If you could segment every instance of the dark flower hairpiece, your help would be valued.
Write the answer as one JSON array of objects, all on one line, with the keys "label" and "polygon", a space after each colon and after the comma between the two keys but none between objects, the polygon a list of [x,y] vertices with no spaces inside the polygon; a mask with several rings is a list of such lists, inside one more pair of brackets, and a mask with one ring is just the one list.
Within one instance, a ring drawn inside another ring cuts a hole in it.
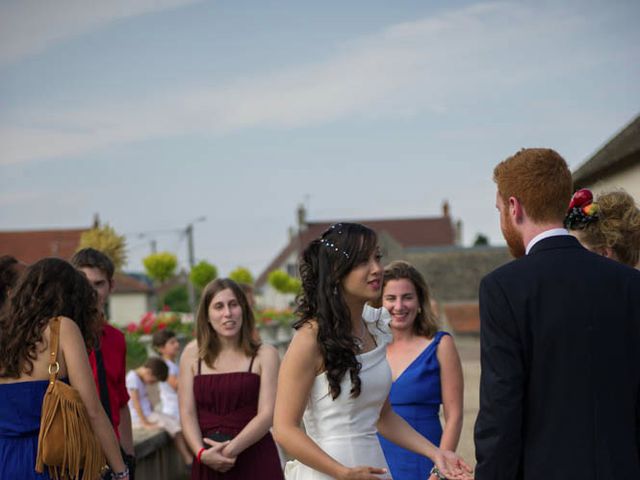
[{"label": "dark flower hairpiece", "polygon": [[592,222],[597,221],[599,217],[598,215],[599,209],[598,204],[593,202],[593,195],[591,191],[587,189],[580,189],[573,194],[564,222],[567,229],[581,229]]}]

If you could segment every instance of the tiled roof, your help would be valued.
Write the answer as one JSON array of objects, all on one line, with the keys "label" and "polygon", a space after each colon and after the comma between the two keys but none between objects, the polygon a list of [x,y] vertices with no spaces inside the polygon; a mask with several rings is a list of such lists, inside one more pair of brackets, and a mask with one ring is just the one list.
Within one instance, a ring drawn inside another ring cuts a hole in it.
[{"label": "tiled roof", "polygon": [[28,264],[33,263],[41,258],[53,256],[68,259],[75,253],[79,244],[81,234],[89,228],[85,229],[51,230],[17,231],[0,231],[0,255],[11,255]]},{"label": "tiled roof", "polygon": [[[399,243],[403,248],[416,247],[425,247],[455,245],[455,230],[450,217],[442,216],[442,217],[404,219],[376,220],[348,220],[353,223],[360,223],[373,229],[379,234],[385,232]],[[288,244],[275,258],[256,280],[256,286],[260,287],[265,284],[269,273],[278,268],[293,252],[297,252],[311,241],[321,235],[325,230],[338,221],[330,222],[311,222],[307,224],[307,228],[299,235],[293,237]]]},{"label": "tiled roof", "polygon": [[149,293],[153,292],[153,288],[149,285],[129,274],[116,272],[114,276],[114,288],[113,293]]},{"label": "tiled roof", "polygon": [[590,183],[606,174],[607,172],[616,168],[622,168],[626,165],[640,163],[640,115],[639,115],[611,139],[591,157],[575,170],[573,177],[574,183],[577,188]]}]

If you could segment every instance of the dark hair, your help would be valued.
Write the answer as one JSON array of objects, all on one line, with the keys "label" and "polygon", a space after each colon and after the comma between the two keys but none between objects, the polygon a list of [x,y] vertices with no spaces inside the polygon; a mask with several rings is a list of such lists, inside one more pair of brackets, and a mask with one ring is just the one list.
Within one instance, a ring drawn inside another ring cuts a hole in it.
[{"label": "dark hair", "polygon": [[168,376],[168,367],[164,361],[164,360],[158,357],[149,357],[142,366],[148,368],[155,377],[159,381],[163,382],[167,380]]},{"label": "dark hair", "polygon": [[171,330],[166,329],[160,330],[155,332],[152,337],[152,345],[156,350],[159,348],[164,346],[171,338],[175,338],[176,334]]},{"label": "dark hair", "polygon": [[551,222],[563,222],[567,206],[572,194],[572,178],[571,173],[565,161],[558,153],[551,149],[541,148],[530,148],[521,150],[496,166],[493,175],[499,194],[507,206],[509,197],[515,197],[520,201],[531,220],[538,223]]},{"label": "dark hair", "polygon": [[211,369],[220,350],[220,343],[217,334],[210,323],[208,310],[213,297],[223,290],[230,289],[236,298],[241,308],[243,316],[239,340],[239,345],[247,356],[252,357],[256,355],[260,345],[252,337],[255,326],[255,318],[246,296],[240,286],[234,281],[228,278],[215,279],[207,285],[202,292],[196,315],[196,332],[199,356]]},{"label": "dark hair", "polygon": [[20,262],[15,257],[8,255],[4,255],[0,257],[0,308],[4,305],[8,296],[9,292],[15,285],[22,270]]},{"label": "dark hair", "polygon": [[319,239],[311,241],[302,254],[299,261],[302,291],[297,299],[296,314],[300,317],[292,326],[297,329],[312,320],[316,320],[318,327],[317,339],[323,359],[332,398],[337,398],[341,392],[340,382],[348,371],[352,384],[350,395],[355,398],[360,394],[361,386],[359,375],[361,366],[356,357],[357,345],[352,332],[351,314],[343,295],[342,279],[357,266],[369,260],[377,246],[377,236],[374,231],[363,225],[352,223],[338,223],[326,230]]},{"label": "dark hair", "polygon": [[405,279],[411,282],[415,288],[418,299],[419,308],[413,326],[413,333],[416,335],[432,338],[438,330],[438,325],[437,318],[431,307],[431,298],[429,289],[423,277],[414,266],[404,261],[394,261],[385,267],[384,271],[382,292],[384,297],[384,288],[389,281],[396,280]]},{"label": "dark hair", "polygon": [[78,269],[87,267],[90,268],[97,268],[106,274],[108,281],[111,283],[113,279],[115,269],[112,260],[104,253],[93,248],[84,248],[75,253],[70,261],[73,266]]},{"label": "dark hair", "polygon": [[32,374],[33,364],[42,348],[43,332],[52,317],[63,316],[72,319],[78,326],[88,348],[92,348],[97,342],[97,332],[101,324],[101,318],[97,303],[97,295],[85,277],[66,261],[56,258],[44,258],[26,269],[11,295],[7,306],[0,314],[0,377],[18,378],[22,373]]}]

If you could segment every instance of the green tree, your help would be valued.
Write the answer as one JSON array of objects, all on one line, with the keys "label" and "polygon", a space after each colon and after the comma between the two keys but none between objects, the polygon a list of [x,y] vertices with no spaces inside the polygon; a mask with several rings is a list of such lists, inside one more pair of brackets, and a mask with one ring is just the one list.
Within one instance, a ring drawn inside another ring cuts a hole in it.
[{"label": "green tree", "polygon": [[268,276],[267,280],[270,285],[279,292],[285,294],[296,294],[300,291],[301,283],[299,279],[292,277],[285,272],[281,270],[273,270]]},{"label": "green tree", "polygon": [[184,285],[177,285],[166,292],[162,300],[162,304],[167,306],[171,311],[178,312],[191,312],[187,287]]},{"label": "green tree", "polygon": [[239,266],[231,272],[229,274],[229,278],[240,284],[252,285],[255,282],[251,273],[247,268]]},{"label": "green tree", "polygon": [[478,233],[474,241],[473,246],[485,246],[489,245],[489,240],[487,236],[481,233]]},{"label": "green tree", "polygon": [[114,229],[107,223],[102,226],[98,226],[84,232],[81,234],[78,250],[85,248],[93,248],[102,252],[108,256],[112,261],[117,271],[120,271],[127,261],[126,242],[124,235],[118,235]]},{"label": "green tree", "polygon": [[149,255],[143,259],[143,264],[149,277],[161,283],[163,283],[174,275],[178,263],[177,258],[174,254],[167,252],[160,252]]},{"label": "green tree", "polygon": [[191,282],[200,289],[204,288],[207,284],[217,278],[218,274],[217,268],[213,265],[208,262],[203,260],[201,261],[192,268],[189,277]]}]

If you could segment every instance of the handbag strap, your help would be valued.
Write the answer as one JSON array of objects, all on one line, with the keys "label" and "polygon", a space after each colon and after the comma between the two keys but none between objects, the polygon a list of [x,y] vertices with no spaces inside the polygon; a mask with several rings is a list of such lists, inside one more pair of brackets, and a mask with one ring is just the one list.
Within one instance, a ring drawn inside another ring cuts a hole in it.
[{"label": "handbag strap", "polygon": [[113,422],[111,412],[106,371],[101,348],[101,344],[100,347],[95,349],[94,353],[96,361],[96,367],[98,379],[100,399],[106,414],[110,421]]},{"label": "handbag strap", "polygon": [[48,371],[50,384],[54,383],[57,379],[57,376],[60,369],[60,366],[57,360],[57,355],[59,344],[59,337],[60,317],[54,317],[50,322],[50,342],[49,340],[50,357]]}]

